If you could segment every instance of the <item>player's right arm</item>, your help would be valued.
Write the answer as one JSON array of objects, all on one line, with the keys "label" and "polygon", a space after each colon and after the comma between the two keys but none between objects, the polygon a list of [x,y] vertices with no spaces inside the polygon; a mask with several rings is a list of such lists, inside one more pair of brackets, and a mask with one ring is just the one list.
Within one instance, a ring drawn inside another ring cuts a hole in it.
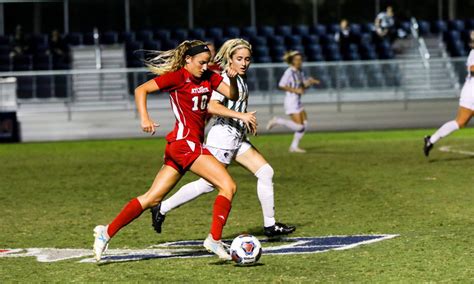
[{"label": "player's right arm", "polygon": [[141,127],[144,132],[151,133],[152,136],[155,132],[155,128],[159,127],[159,124],[150,119],[147,109],[147,95],[154,92],[158,91],[160,89],[155,80],[156,79],[151,79],[136,88],[134,93],[135,95],[135,101],[140,118],[141,122]]}]

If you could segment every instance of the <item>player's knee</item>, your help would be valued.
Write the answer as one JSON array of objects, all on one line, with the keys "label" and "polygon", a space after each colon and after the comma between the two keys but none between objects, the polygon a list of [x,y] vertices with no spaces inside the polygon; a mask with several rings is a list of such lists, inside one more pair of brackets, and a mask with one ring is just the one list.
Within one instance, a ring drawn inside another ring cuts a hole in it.
[{"label": "player's knee", "polygon": [[138,199],[140,203],[144,209],[153,207],[157,205],[161,202],[162,198],[161,196],[153,196],[147,193],[145,193],[145,194],[138,197]]},{"label": "player's knee", "polygon": [[456,120],[456,124],[457,123],[459,128],[464,128],[466,126],[467,122],[468,121],[462,120]]},{"label": "player's knee", "polygon": [[298,127],[296,128],[296,132],[304,132],[305,130],[305,125],[303,124],[298,124]]},{"label": "player's knee", "polygon": [[227,179],[223,181],[222,182],[220,186],[220,190],[230,196],[232,196],[236,193],[237,189],[237,186],[235,182],[231,179]]},{"label": "player's knee", "polygon": [[259,168],[255,174],[255,176],[259,179],[272,179],[274,175],[274,170],[268,163]]}]

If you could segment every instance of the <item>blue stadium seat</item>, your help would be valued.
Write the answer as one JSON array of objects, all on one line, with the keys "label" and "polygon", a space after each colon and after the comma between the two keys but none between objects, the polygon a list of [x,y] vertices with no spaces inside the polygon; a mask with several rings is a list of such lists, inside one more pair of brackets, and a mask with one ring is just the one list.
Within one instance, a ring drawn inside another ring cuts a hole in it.
[{"label": "blue stadium seat", "polygon": [[267,37],[271,36],[275,34],[275,31],[273,26],[261,26],[259,27],[258,28],[258,35],[262,36]]},{"label": "blue stadium seat", "polygon": [[223,37],[223,32],[222,28],[218,27],[212,27],[207,30],[206,36],[214,39],[217,40]]},{"label": "blue stadium seat", "polygon": [[432,29],[432,33],[438,34],[442,34],[446,32],[448,30],[447,23],[445,21],[441,20],[437,20],[433,22]]},{"label": "blue stadium seat", "polygon": [[194,39],[203,40],[205,37],[205,30],[201,28],[195,28],[189,31],[189,37],[190,39]]},{"label": "blue stadium seat", "polygon": [[399,28],[403,30],[407,33],[410,33],[411,31],[411,25],[410,21],[403,21],[399,23]]},{"label": "blue stadium seat", "polygon": [[33,69],[36,70],[49,70],[53,69],[53,67],[52,56],[48,54],[43,54],[39,55],[35,55],[33,58]]},{"label": "blue stadium seat", "polygon": [[180,42],[178,40],[170,39],[169,39],[162,42],[161,42],[163,51],[164,50],[168,50],[173,49],[178,46]]},{"label": "blue stadium seat", "polygon": [[304,36],[309,35],[309,27],[306,25],[298,25],[293,28],[293,32],[301,36]]},{"label": "blue stadium seat", "polygon": [[375,29],[375,24],[371,22],[372,23],[365,23],[361,25],[362,29],[361,32],[366,33],[370,33],[374,32],[376,28]]},{"label": "blue stadium seat", "polygon": [[303,45],[291,45],[290,47],[289,45],[289,50],[293,50],[298,51],[302,54],[304,55],[307,53],[305,53],[306,51]]},{"label": "blue stadium seat", "polygon": [[36,76],[35,80],[36,86],[36,97],[41,98],[49,98],[53,96],[53,84],[54,76],[42,75],[40,76]]},{"label": "blue stadium seat", "polygon": [[66,42],[70,45],[74,46],[81,45],[83,42],[83,37],[81,33],[72,32],[74,33],[69,33],[66,37]]},{"label": "blue stadium seat", "polygon": [[268,57],[270,56],[270,52],[268,48],[269,47],[263,46],[258,46],[254,48],[253,49],[253,55],[256,57]]},{"label": "blue stadium seat", "polygon": [[330,61],[341,61],[342,59],[342,57],[340,53],[339,46],[336,44],[330,44],[325,46],[325,57]]},{"label": "blue stadium seat", "polygon": [[94,45],[94,34],[92,32],[88,32],[83,34],[83,44],[86,45]]},{"label": "blue stadium seat", "polygon": [[318,44],[314,44],[306,46],[306,50],[307,54],[318,53],[322,53],[322,47]]},{"label": "blue stadium seat", "polygon": [[316,24],[318,25],[313,26],[310,28],[310,32],[319,36],[325,35],[327,33],[327,29],[325,25],[320,24]]},{"label": "blue stadium seat", "polygon": [[284,54],[286,51],[286,47],[283,45],[273,45],[272,44],[270,53],[273,59],[273,62],[281,62],[283,59]]},{"label": "blue stadium seat", "polygon": [[338,23],[328,24],[328,29],[329,33],[334,34],[340,31],[340,25]]},{"label": "blue stadium seat", "polygon": [[[315,62],[325,61],[325,59],[322,53],[308,53],[307,57],[308,61]],[[318,77],[320,77],[320,74],[318,74]]]},{"label": "blue stadium seat", "polygon": [[136,32],[136,40],[139,41],[143,41],[141,42],[148,41],[152,41],[153,39],[153,32],[150,30],[141,30]]},{"label": "blue stadium seat", "polygon": [[46,45],[42,44],[40,45],[36,45],[34,48],[34,54],[46,54],[49,50],[49,45]]},{"label": "blue stadium seat", "polygon": [[4,72],[11,71],[12,66],[11,65],[11,59],[9,55],[0,55],[0,71]]},{"label": "blue stadium seat", "polygon": [[182,42],[188,39],[188,31],[186,29],[178,28],[173,31],[171,35],[172,39],[175,39],[181,43]]},{"label": "blue stadium seat", "polygon": [[285,42],[287,46],[302,45],[303,41],[302,42],[302,37],[299,35],[291,35],[286,37],[285,38]]},{"label": "blue stadium seat", "polygon": [[367,44],[372,43],[372,34],[368,33],[362,33],[359,40],[360,44]]},{"label": "blue stadium seat", "polygon": [[272,58],[268,56],[265,56],[261,57],[255,57],[255,61],[258,63],[270,63],[272,62]]},{"label": "blue stadium seat", "polygon": [[161,42],[159,41],[146,41],[145,43],[144,41],[143,48],[146,50],[154,50],[159,51],[157,50],[162,50]]},{"label": "blue stadium seat", "polygon": [[350,30],[352,34],[356,35],[360,35],[362,32],[362,27],[361,25],[356,23],[352,23],[351,25],[350,23]]},{"label": "blue stadium seat", "polygon": [[277,35],[285,37],[288,36],[292,35],[292,30],[291,26],[287,25],[280,25],[282,26],[277,26],[275,33]]},{"label": "blue stadium seat", "polygon": [[384,41],[379,42],[377,49],[379,56],[380,59],[390,59],[394,58],[394,53],[391,45],[389,41],[388,40],[384,40]]},{"label": "blue stadium seat", "polygon": [[467,54],[464,43],[460,40],[454,40],[449,46],[448,44],[448,49],[452,57],[462,57],[467,56]]},{"label": "blue stadium seat", "polygon": [[255,36],[257,36],[257,31],[255,27],[251,26],[247,26],[247,27],[242,28],[241,33],[242,36],[247,38],[251,38]]},{"label": "blue stadium seat", "polygon": [[430,25],[428,21],[420,20],[419,22],[418,20],[419,28],[419,33],[422,35],[427,35],[429,34],[431,29],[430,30]]},{"label": "blue stadium seat", "polygon": [[129,43],[127,42],[135,41],[135,33],[132,31],[125,31],[120,33],[118,40],[121,43]]},{"label": "blue stadium seat", "polygon": [[308,46],[309,45],[319,44],[319,37],[316,35],[306,35],[302,37],[302,41],[304,45]]},{"label": "blue stadium seat", "polygon": [[118,33],[114,31],[107,31],[103,33],[100,38],[100,43],[102,44],[109,45],[118,43]]},{"label": "blue stadium seat", "polygon": [[170,31],[166,29],[160,29],[162,28],[154,30],[154,39],[157,40],[163,41],[167,40],[171,38],[171,33]]},{"label": "blue stadium seat", "polygon": [[465,28],[468,29],[472,29],[470,30],[474,29],[474,18],[470,18],[472,19],[466,19],[465,22]]},{"label": "blue stadium seat", "polygon": [[448,25],[450,30],[454,30],[461,31],[465,29],[465,25],[463,21],[458,19],[454,20],[450,20]]},{"label": "blue stadium seat", "polygon": [[232,26],[233,27],[228,27],[225,29],[225,33],[224,33],[226,37],[233,38],[239,38],[241,35],[240,29],[238,27]]},{"label": "blue stadium seat", "polygon": [[267,41],[270,46],[278,46],[283,45],[285,44],[285,40],[283,36],[278,35],[274,35],[267,38]]},{"label": "blue stadium seat", "polygon": [[321,46],[317,44],[312,44],[314,45],[310,45],[306,46],[305,51],[306,51],[306,55],[309,61],[324,61],[324,57],[323,55]]},{"label": "blue stadium seat", "polygon": [[49,44],[48,37],[46,34],[32,34],[30,38],[31,43],[35,46],[42,45],[47,45]]},{"label": "blue stadium seat", "polygon": [[453,30],[446,32],[444,35],[444,40],[448,42],[448,46],[449,44],[450,43],[461,39],[461,35],[459,31],[455,30]]},{"label": "blue stadium seat", "polygon": [[250,39],[250,43],[254,46],[266,46],[267,44],[267,39],[265,37],[261,36],[255,36]]},{"label": "blue stadium seat", "polygon": [[320,41],[325,45],[336,44],[335,39],[333,34],[326,34],[321,36],[320,37]]}]

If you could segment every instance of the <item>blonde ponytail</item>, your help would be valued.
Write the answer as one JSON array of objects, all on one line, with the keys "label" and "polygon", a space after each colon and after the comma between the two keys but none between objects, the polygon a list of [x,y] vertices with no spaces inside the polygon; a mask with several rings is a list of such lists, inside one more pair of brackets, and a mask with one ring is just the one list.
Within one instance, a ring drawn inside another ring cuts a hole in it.
[{"label": "blonde ponytail", "polygon": [[248,49],[252,54],[252,48],[248,41],[247,41],[243,39],[238,38],[234,39],[226,40],[217,53],[215,57],[214,62],[217,64],[224,70],[228,68],[230,64],[231,59],[234,53],[238,50],[243,48]]},{"label": "blonde ponytail", "polygon": [[145,64],[150,70],[153,73],[159,75],[175,71],[185,66],[185,54],[188,49],[196,46],[206,44],[202,41],[198,40],[186,40],[173,49],[165,51],[152,51],[147,53],[150,55],[154,55],[152,58],[144,60]]}]

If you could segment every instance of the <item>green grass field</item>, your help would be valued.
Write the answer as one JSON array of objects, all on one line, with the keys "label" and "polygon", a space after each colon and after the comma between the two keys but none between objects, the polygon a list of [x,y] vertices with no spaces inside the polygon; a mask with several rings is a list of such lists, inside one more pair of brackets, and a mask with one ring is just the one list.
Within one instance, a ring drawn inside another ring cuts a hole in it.
[{"label": "green grass field", "polygon": [[[218,265],[215,258],[158,259],[102,265],[79,263],[75,260],[46,263],[37,262],[35,258],[0,258],[0,282],[13,281],[80,281],[263,282],[377,282],[474,281],[474,256],[472,236],[474,225],[473,156],[439,151],[440,145],[449,145],[458,149],[474,152],[474,130],[464,130],[440,142],[428,160],[421,153],[421,138],[428,131],[409,131],[322,133],[307,134],[301,145],[309,150],[306,155],[289,154],[287,150],[291,135],[260,136],[252,140],[274,167],[277,219],[299,226],[295,236],[315,236],[365,234],[401,234],[396,238],[343,251],[333,251],[315,254],[275,256],[263,255],[260,266],[240,268],[230,264]],[[109,222],[129,199],[145,191],[162,163],[164,139],[151,139],[0,145],[0,248],[54,247],[59,248],[89,248],[92,244],[92,230],[94,225]],[[119,233],[110,244],[110,248],[144,248],[167,241],[203,239],[208,232],[215,193],[211,193],[169,214],[162,234],[158,235],[152,230],[148,212]],[[256,181],[252,175],[237,166],[231,166],[230,171],[240,188],[224,233],[230,239],[243,231],[261,235],[261,215],[256,192]],[[180,184],[194,180],[195,176],[187,174]]]}]

